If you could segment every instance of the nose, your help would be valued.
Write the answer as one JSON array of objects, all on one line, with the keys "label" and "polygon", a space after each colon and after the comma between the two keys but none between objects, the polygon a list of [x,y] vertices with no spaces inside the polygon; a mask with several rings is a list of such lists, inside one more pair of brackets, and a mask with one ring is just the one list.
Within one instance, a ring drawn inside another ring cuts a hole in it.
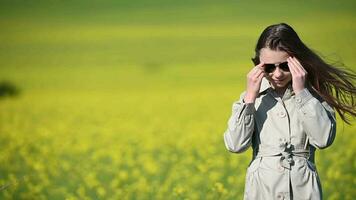
[{"label": "nose", "polygon": [[276,78],[280,78],[284,75],[283,74],[282,70],[278,67],[276,67],[275,72],[274,70],[273,74]]}]

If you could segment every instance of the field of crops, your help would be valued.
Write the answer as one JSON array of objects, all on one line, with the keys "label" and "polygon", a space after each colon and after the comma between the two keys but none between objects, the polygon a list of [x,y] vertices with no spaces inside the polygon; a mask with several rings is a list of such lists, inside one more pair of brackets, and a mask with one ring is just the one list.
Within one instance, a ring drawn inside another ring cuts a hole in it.
[{"label": "field of crops", "polygon": [[[0,81],[9,81],[20,89],[19,96],[0,98],[0,199],[223,199],[242,199],[246,169],[252,154],[251,149],[243,154],[231,154],[224,147],[223,136],[231,110],[231,105],[245,88],[245,77],[250,68],[256,40],[262,30],[268,25],[285,21],[294,27],[306,44],[328,58],[329,62],[340,61],[356,71],[356,1],[324,1],[298,2],[270,1],[262,5],[257,1],[208,0],[182,1],[145,0],[133,1],[39,1],[35,2],[15,0],[0,2]],[[339,120],[336,140],[330,148],[316,152],[316,162],[322,183],[325,199],[355,199],[356,163],[355,159],[356,141],[352,136],[356,132],[355,119],[350,126]]]}]

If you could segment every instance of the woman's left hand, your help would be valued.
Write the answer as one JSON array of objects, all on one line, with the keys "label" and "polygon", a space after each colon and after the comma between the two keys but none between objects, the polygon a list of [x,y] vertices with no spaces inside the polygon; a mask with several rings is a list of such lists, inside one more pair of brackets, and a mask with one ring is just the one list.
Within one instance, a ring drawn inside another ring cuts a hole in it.
[{"label": "woman's left hand", "polygon": [[292,83],[293,91],[297,94],[302,91],[305,87],[305,83],[307,75],[307,72],[300,63],[295,57],[290,57],[287,59],[289,68],[292,75]]}]

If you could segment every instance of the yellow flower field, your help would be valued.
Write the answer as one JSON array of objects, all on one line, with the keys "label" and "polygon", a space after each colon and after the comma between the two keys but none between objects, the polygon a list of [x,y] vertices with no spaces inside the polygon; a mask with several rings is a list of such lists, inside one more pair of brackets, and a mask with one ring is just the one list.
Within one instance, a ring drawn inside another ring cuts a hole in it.
[{"label": "yellow flower field", "polygon": [[[224,147],[223,136],[231,110],[231,105],[245,88],[245,77],[250,67],[255,43],[260,32],[267,25],[284,21],[294,26],[305,42],[332,61],[341,59],[349,68],[356,69],[355,47],[356,15],[353,9],[356,4],[352,1],[345,1],[341,4],[332,1],[312,2],[308,5],[275,1],[263,6],[257,1],[246,2],[228,1],[156,2],[141,0],[137,2],[121,1],[108,1],[104,4],[98,1],[56,2],[25,3],[18,1],[3,3],[0,13],[0,81],[9,80],[21,90],[17,97],[0,97],[0,199],[235,199],[242,199],[246,169],[252,155],[251,149],[243,154],[231,154]],[[337,136],[333,145],[327,149],[317,152],[316,162],[322,183],[325,200],[354,199],[356,182],[355,139],[356,128],[354,124],[348,125],[339,120]]]}]

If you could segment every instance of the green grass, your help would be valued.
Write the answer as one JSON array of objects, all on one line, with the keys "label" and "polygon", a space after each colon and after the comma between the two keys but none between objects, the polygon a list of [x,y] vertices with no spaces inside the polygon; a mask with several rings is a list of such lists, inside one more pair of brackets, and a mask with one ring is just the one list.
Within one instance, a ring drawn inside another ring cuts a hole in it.
[{"label": "green grass", "polygon": [[[0,80],[9,80],[18,86],[22,93],[18,98],[0,99],[0,144],[3,150],[0,157],[0,185],[13,184],[0,192],[0,198],[13,199],[229,199],[242,198],[246,168],[251,157],[251,150],[243,154],[230,154],[225,149],[222,136],[231,110],[231,104],[245,88],[245,76],[252,64],[250,59],[254,53],[254,45],[261,31],[268,25],[285,21],[294,27],[305,43],[332,61],[340,60],[356,71],[355,47],[355,3],[351,1],[336,2],[332,1],[294,2],[271,1],[267,4],[256,1],[140,1],[80,1],[72,2],[40,1],[36,3],[19,1],[2,2],[0,8]],[[356,127],[344,125],[339,119],[337,138],[330,148],[317,152],[317,165],[326,199],[353,199],[354,193],[355,172],[354,151],[355,141],[352,137]]]}]

